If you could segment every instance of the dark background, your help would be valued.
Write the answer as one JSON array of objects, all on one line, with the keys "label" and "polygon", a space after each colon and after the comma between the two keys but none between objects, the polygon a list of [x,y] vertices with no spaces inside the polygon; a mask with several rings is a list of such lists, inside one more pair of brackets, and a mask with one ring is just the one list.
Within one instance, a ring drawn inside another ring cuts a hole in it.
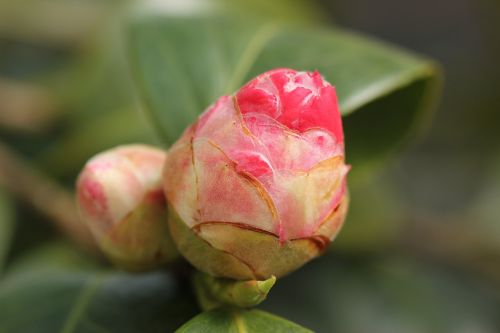
[{"label": "dark background", "polygon": [[[432,123],[425,134],[352,190],[352,208],[344,229],[327,255],[281,281],[262,307],[320,332],[424,332],[491,333],[500,331],[500,93],[499,89],[500,29],[500,1],[484,0],[399,1],[395,0],[279,1],[272,5],[265,1],[220,1],[229,10],[240,7],[252,15],[336,25],[398,45],[436,60],[444,72],[443,93]],[[0,144],[37,172],[41,172],[71,192],[78,171],[88,158],[99,151],[121,143],[138,141],[149,143],[158,143],[132,95],[129,77],[123,70],[121,46],[112,36],[116,33],[126,5],[141,7],[141,2],[97,1],[4,1],[0,1]],[[46,212],[32,208],[27,190],[15,193],[0,176],[0,193],[10,204],[16,226],[5,268],[7,273],[24,257],[53,241],[60,242],[61,234],[51,224]],[[197,7],[201,2],[189,1],[177,6],[170,0],[170,6],[181,13]],[[0,165],[7,166],[6,155],[0,153]]]}]

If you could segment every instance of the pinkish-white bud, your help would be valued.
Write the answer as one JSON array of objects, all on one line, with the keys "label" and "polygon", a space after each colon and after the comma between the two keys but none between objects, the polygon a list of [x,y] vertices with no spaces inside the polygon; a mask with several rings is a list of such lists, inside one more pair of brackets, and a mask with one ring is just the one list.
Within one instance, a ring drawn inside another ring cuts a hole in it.
[{"label": "pinkish-white bud", "polygon": [[165,221],[167,214],[166,203],[162,188],[161,175],[167,152],[156,148],[143,145],[126,145],[109,150],[97,155],[87,162],[77,181],[77,200],[81,217],[87,224],[102,250],[109,258],[113,262],[119,266],[129,270],[144,270],[157,267],[175,258],[177,253],[169,235],[168,226]]},{"label": "pinkish-white bud", "polygon": [[349,169],[344,162],[344,138],[335,90],[319,73],[299,72],[289,69],[277,69],[262,74],[248,83],[232,96],[223,96],[198,119],[171,148],[165,167],[164,186],[168,201],[171,232],[180,252],[197,268],[212,275],[240,279],[265,279],[274,275],[279,277],[299,267],[322,252],[339,231],[347,212],[348,200],[346,188],[346,175]]}]

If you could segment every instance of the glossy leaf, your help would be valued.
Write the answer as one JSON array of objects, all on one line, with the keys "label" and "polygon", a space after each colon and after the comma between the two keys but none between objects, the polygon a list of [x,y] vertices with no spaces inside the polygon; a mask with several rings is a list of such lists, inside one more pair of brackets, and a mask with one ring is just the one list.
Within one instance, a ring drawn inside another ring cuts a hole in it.
[{"label": "glossy leaf", "polygon": [[437,74],[432,62],[387,45],[338,29],[311,28],[232,20],[220,18],[205,18],[143,17],[130,26],[128,37],[131,62],[137,85],[150,116],[167,144],[171,144],[196,116],[223,94],[230,94],[251,78],[267,70],[278,67],[288,67],[300,70],[318,70],[336,87],[345,121],[346,142],[348,158],[352,164],[362,161],[366,163],[393,150],[420,127],[429,110],[430,98],[435,87]]},{"label": "glossy leaf", "polygon": [[21,332],[25,333],[80,332],[172,332],[193,315],[196,308],[188,295],[183,295],[180,286],[171,275],[164,273],[154,273],[138,275],[132,275],[120,273],[56,272],[36,270],[30,273],[25,271],[21,274],[13,274],[0,285],[0,332]]},{"label": "glossy leaf", "polygon": [[298,325],[284,319],[259,310],[254,310],[232,309],[226,308],[205,312],[195,317],[188,322],[176,331],[176,333],[196,333],[200,332],[209,333],[266,333],[311,333],[311,331]]}]

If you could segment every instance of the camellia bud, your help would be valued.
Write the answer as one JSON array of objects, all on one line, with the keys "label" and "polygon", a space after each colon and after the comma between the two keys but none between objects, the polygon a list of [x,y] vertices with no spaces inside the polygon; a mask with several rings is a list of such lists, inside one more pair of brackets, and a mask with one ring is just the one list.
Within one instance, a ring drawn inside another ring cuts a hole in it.
[{"label": "camellia bud", "polygon": [[169,222],[173,238],[180,252],[197,268],[214,276],[242,279],[266,279],[272,276],[280,277],[299,267],[322,252],[339,231],[347,211],[346,175],[349,169],[344,162],[344,143],[342,126],[335,89],[317,73],[299,72],[289,69],[277,69],[262,74],[248,83],[232,96],[223,96],[200,116],[197,122],[187,129],[170,150],[165,167],[164,186],[169,205]]},{"label": "camellia bud", "polygon": [[161,265],[175,258],[178,253],[171,239],[167,224],[165,220],[167,215],[166,203],[162,188],[161,175],[167,152],[143,145],[129,145],[118,147],[99,154],[94,157],[86,164],[77,181],[77,199],[81,217],[89,227],[103,252],[116,264],[122,268],[135,271],[151,269]]}]

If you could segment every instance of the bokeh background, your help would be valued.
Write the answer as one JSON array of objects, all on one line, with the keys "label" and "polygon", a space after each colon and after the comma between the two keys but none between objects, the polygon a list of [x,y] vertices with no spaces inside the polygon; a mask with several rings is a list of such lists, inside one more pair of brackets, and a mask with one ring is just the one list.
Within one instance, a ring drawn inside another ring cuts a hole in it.
[{"label": "bokeh background", "polygon": [[435,59],[442,67],[445,79],[441,99],[427,132],[383,166],[378,167],[351,188],[353,203],[347,223],[327,255],[281,281],[261,307],[319,332],[424,332],[491,333],[500,331],[500,126],[499,58],[500,3],[495,0],[399,1],[395,0],[241,1],[156,1],[28,0],[19,1],[1,0],[0,5],[0,248],[7,248],[6,257],[0,259],[1,277],[37,265],[57,265],[61,261],[85,266],[81,258],[87,240],[85,230],[70,228],[59,222],[78,219],[72,209],[71,192],[78,171],[89,157],[102,150],[119,144],[138,141],[161,145],[139,106],[127,69],[126,58],[118,35],[124,18],[130,11],[152,8],[179,15],[215,10],[234,11],[273,19],[338,25],[400,46]]}]

